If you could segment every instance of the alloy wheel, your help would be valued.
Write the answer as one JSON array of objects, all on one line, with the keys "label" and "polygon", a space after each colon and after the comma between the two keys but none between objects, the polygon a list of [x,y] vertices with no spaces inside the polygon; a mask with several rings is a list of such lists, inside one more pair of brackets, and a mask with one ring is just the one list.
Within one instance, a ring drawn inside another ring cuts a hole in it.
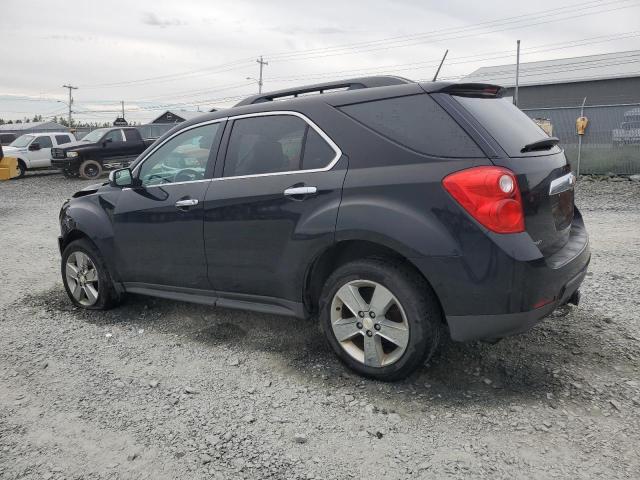
[{"label": "alloy wheel", "polygon": [[84,171],[86,176],[90,178],[96,177],[98,174],[98,168],[93,165],[87,165]]},{"label": "alloy wheel", "polygon": [[394,363],[400,359],[406,350],[409,340],[409,324],[402,305],[389,289],[376,282],[367,280],[355,280],[347,283],[340,288],[333,297],[331,308],[331,324],[334,335],[340,345],[352,358],[369,367],[383,367]]},{"label": "alloy wheel", "polygon": [[79,251],[75,251],[68,256],[65,267],[65,273],[68,287],[74,298],[77,302],[84,306],[92,306],[98,301],[99,289],[99,281],[97,268],[89,256],[83,252]]}]

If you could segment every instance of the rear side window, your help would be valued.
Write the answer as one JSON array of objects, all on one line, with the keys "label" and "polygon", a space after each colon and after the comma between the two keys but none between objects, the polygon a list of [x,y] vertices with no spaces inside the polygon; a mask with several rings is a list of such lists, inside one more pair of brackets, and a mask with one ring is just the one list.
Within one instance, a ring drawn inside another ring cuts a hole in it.
[{"label": "rear side window", "polygon": [[[476,119],[501,146],[510,157],[523,156],[521,149],[526,145],[549,137],[537,124],[505,98],[485,98],[454,96],[457,101]],[[555,146],[542,154],[555,153],[559,152],[559,147]],[[539,151],[530,154],[540,155]]]},{"label": "rear side window", "polygon": [[66,143],[70,143],[70,137],[66,135],[56,135],[55,138],[58,145],[61,145]]},{"label": "rear side window", "polygon": [[137,141],[139,138],[138,132],[135,130],[124,130],[125,137],[125,141]]},{"label": "rear side window", "polygon": [[483,153],[475,143],[449,115],[427,94],[416,95],[380,100],[340,107],[340,110],[371,129],[395,142],[420,153],[441,157],[484,157]]},{"label": "rear side window", "polygon": [[111,139],[112,142],[121,142],[123,141],[122,132],[121,130],[112,130],[105,136],[104,141]]},{"label": "rear side window", "polygon": [[34,142],[39,144],[40,148],[44,149],[48,148],[52,148],[52,142],[50,137],[46,136],[40,136],[42,137],[37,137]]},{"label": "rear side window", "polygon": [[302,162],[302,168],[306,170],[309,169],[320,169],[325,167],[335,158],[336,153],[322,137],[312,128],[307,125],[307,132],[303,155]]},{"label": "rear side window", "polygon": [[329,165],[335,156],[335,152],[320,135],[301,118],[290,115],[270,115],[234,120],[226,155],[223,176],[228,177],[284,172],[323,168]]}]

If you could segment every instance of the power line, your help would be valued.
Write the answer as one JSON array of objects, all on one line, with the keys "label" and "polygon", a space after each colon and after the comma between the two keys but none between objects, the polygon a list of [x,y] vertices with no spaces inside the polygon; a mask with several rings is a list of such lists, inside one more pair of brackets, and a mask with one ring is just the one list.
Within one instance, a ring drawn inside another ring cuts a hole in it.
[{"label": "power line", "polygon": [[110,87],[128,86],[132,84],[138,84],[145,85],[151,83],[160,83],[174,80],[181,77],[190,76],[205,73],[220,73],[236,69],[240,66],[251,63],[247,60],[238,60],[240,61],[231,62],[206,68],[173,74],[169,74],[153,77],[149,77],[141,79],[117,82],[97,84],[89,84],[83,87],[83,89],[92,89]]},{"label": "power line", "polygon": [[[437,35],[441,36],[433,42],[444,41],[478,35],[474,30],[512,24],[507,28],[479,33],[483,35],[518,28],[522,28],[600,13],[638,6],[636,0],[614,0],[610,1],[594,0],[581,4],[574,4],[564,7],[540,11],[535,13],[482,22],[462,27],[455,27],[418,34],[390,37],[373,41],[356,43],[348,45],[329,47],[277,54],[270,56],[280,61],[303,60],[328,56],[359,53],[384,49],[396,48],[425,43],[424,40]],[[206,68],[184,72],[119,82],[82,85],[87,89],[130,86],[135,84],[142,85],[172,81],[178,78],[184,77],[226,72],[247,66],[250,62],[247,58]],[[635,3],[614,8],[594,11],[586,11],[631,1]],[[554,17],[546,21],[535,23],[526,23],[533,20],[550,16]],[[345,52],[344,49],[360,49],[364,46],[374,46],[369,49]],[[445,36],[462,32],[467,32],[462,36],[448,38]],[[409,40],[414,40],[420,38],[420,42],[407,44],[397,44]],[[578,7],[582,13],[576,14]],[[323,55],[316,55],[321,51]]]},{"label": "power line", "polygon": [[[308,53],[304,51],[269,55],[274,61],[281,60],[302,60],[340,55],[353,54],[390,49],[427,43],[435,43],[481,35],[534,26],[596,14],[639,6],[634,0],[613,0],[608,2],[595,1],[572,5],[555,9],[547,10],[532,14],[512,17],[460,27],[439,30],[406,36],[404,40],[393,40],[385,39],[368,42],[364,42],[356,47],[329,47],[325,49],[317,49],[317,53]],[[615,8],[601,9],[615,4],[628,2],[633,1],[632,4],[620,6]],[[536,21],[546,17],[553,17],[544,21]],[[567,12],[558,12],[567,9],[572,9]],[[495,27],[506,27],[502,28],[494,30]],[[593,9],[600,9],[595,11],[587,11]],[[474,31],[479,30],[487,29],[487,31]],[[576,13],[576,9],[579,9],[580,13]],[[400,43],[410,41],[412,43]],[[424,41],[433,38],[428,42]]]},{"label": "power line", "polygon": [[[336,71],[318,74],[310,74],[302,76],[292,77],[283,76],[279,77],[271,77],[271,80],[284,82],[306,80],[310,80],[334,77],[337,75],[366,75],[415,70],[426,67],[437,67],[437,59],[424,61],[382,66],[374,69],[360,68],[361,69]],[[563,42],[541,45],[522,50],[528,55],[552,51],[562,50],[575,47],[624,39],[640,36],[640,32],[630,32],[608,39],[587,42],[586,40],[599,39],[603,36],[589,38],[576,41],[569,45]],[[505,51],[497,52],[487,55],[486,53],[474,55],[455,57],[451,58],[447,64],[448,66],[491,61],[515,57],[513,50],[507,50]],[[554,45],[565,45],[565,46],[550,48],[542,48]]]},{"label": "power line", "polygon": [[[533,13],[487,21],[460,27],[450,27],[421,33],[402,35],[370,41],[358,42],[306,50],[295,52],[286,52],[269,54],[270,58],[277,59],[294,55],[320,53],[325,53],[329,51],[349,49],[365,47],[380,44],[388,44],[394,42],[413,40],[417,38],[430,37],[436,35],[440,35],[484,26],[488,26],[496,23],[509,22],[519,19],[530,19],[535,16],[554,14],[567,9],[573,11],[577,8],[584,8],[594,4],[601,4],[593,6],[602,6],[602,0],[594,0],[592,1],[570,5],[563,7],[540,11]],[[614,1],[608,3],[619,3]],[[620,1],[629,1],[627,0],[617,0]]]}]

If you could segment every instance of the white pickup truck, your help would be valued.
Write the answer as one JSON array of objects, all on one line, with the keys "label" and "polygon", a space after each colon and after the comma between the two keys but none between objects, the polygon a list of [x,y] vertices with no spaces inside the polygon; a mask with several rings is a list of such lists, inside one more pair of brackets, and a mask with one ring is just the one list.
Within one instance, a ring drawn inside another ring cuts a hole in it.
[{"label": "white pickup truck", "polygon": [[68,132],[43,132],[25,134],[14,140],[9,146],[3,147],[5,157],[13,157],[18,160],[19,178],[23,176],[27,170],[43,168],[47,168],[51,166],[51,148],[77,141],[75,136]]}]

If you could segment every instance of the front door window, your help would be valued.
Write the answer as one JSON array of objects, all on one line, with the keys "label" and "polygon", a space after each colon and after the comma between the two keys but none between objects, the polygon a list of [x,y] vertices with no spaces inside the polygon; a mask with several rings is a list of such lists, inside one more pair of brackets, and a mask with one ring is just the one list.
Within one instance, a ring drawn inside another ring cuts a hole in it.
[{"label": "front door window", "polygon": [[151,186],[204,179],[205,173],[211,157],[211,148],[220,129],[220,123],[215,123],[194,128],[181,133],[164,144],[141,164],[139,177],[143,186]]}]

